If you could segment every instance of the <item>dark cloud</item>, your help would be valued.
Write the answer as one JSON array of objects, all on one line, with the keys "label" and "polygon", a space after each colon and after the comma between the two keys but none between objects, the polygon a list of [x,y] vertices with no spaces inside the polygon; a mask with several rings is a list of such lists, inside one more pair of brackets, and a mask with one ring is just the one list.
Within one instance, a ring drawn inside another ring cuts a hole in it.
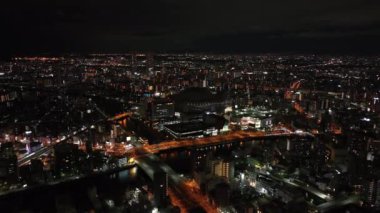
[{"label": "dark cloud", "polygon": [[0,14],[2,30],[2,54],[21,54],[101,51],[106,52],[121,52],[133,50],[193,51],[242,51],[246,52],[265,51],[290,51],[363,52],[380,52],[380,35],[380,2],[376,0],[287,0],[182,0],[80,0],[40,0],[28,1],[14,0],[2,3]]}]

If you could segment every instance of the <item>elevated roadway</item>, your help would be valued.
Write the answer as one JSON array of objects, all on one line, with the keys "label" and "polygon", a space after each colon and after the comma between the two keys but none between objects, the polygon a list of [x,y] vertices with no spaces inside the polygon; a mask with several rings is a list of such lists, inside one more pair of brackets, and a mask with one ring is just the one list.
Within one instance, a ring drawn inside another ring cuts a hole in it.
[{"label": "elevated roadway", "polygon": [[293,137],[309,137],[313,138],[315,136],[310,133],[304,132],[294,133],[296,132],[274,133],[267,133],[259,131],[237,131],[227,134],[208,137],[202,138],[165,141],[158,144],[146,145],[143,147],[150,153],[156,153],[173,149],[183,148],[198,147],[216,145],[234,142],[242,142],[261,139],[267,139],[277,137],[282,138],[282,137],[286,138]]}]

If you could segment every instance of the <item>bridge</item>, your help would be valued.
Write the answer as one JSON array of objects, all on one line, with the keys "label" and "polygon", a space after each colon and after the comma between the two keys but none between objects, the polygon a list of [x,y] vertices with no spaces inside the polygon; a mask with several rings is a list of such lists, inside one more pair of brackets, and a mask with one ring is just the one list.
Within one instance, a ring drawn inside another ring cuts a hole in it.
[{"label": "bridge", "polygon": [[[115,121],[127,118],[132,116],[134,114],[130,112],[125,112],[120,114],[119,114],[112,117],[107,120],[110,121]],[[100,110],[98,107],[97,109],[100,111]]]},{"label": "bridge", "polygon": [[[136,158],[136,165],[144,171],[150,178],[153,182],[157,182],[157,178],[160,179],[156,174],[163,174],[167,175],[167,182],[161,185],[169,188],[166,189],[154,190],[156,197],[160,197],[162,198],[163,194],[168,195],[173,199],[180,203],[181,209],[186,212],[190,209],[200,206],[207,212],[217,212],[215,207],[210,204],[206,196],[201,193],[198,187],[184,177],[179,175],[166,164],[161,161],[155,154],[164,151],[180,148],[199,147],[216,145],[234,142],[245,142],[257,139],[263,139],[277,137],[315,137],[309,133],[300,132],[296,133],[292,132],[274,133],[267,133],[256,131],[236,131],[231,133],[223,135],[213,136],[205,138],[190,139],[169,141],[163,142],[159,144],[150,145],[146,145],[139,147],[135,147],[133,151]],[[160,200],[158,198],[154,200]]]},{"label": "bridge", "polygon": [[268,133],[260,131],[236,131],[229,133],[220,135],[201,138],[179,140],[165,141],[158,144],[145,145],[141,147],[136,147],[133,149],[127,151],[126,154],[135,154],[135,156],[140,156],[148,153],[153,154],[165,151],[182,148],[186,148],[201,147],[217,145],[226,144],[236,142],[248,142],[254,140],[277,138],[307,137],[314,138],[313,134],[306,132],[280,132],[282,133],[270,132]]},{"label": "bridge", "polygon": [[[124,155],[131,157],[135,157],[137,166],[143,170],[150,178],[153,182],[153,190],[157,204],[165,199],[168,194],[175,197],[185,203],[186,209],[190,209],[195,207],[200,206],[208,212],[216,212],[215,208],[208,202],[206,197],[192,184],[185,178],[174,172],[169,166],[162,162],[154,154],[164,151],[175,149],[211,146],[239,142],[248,142],[255,140],[277,138],[308,137],[314,138],[312,134],[305,132],[292,132],[285,128],[283,129],[277,129],[271,132],[253,131],[235,131],[225,134],[202,138],[189,139],[165,141],[159,144],[145,145],[139,145],[133,144],[134,148],[125,152]],[[19,165],[25,165],[32,159],[40,156],[52,150],[54,144],[42,148],[30,154],[19,160]],[[133,115],[130,113],[124,113],[111,117],[101,113],[104,118],[97,122],[117,122]],[[62,138],[56,141],[55,144],[65,141],[75,135],[88,130],[92,125],[88,125],[77,131],[66,135]],[[167,174],[167,180],[161,178],[163,174]],[[102,111],[94,104],[95,110]],[[170,185],[170,189],[166,187]],[[161,189],[164,186],[165,190]]]}]

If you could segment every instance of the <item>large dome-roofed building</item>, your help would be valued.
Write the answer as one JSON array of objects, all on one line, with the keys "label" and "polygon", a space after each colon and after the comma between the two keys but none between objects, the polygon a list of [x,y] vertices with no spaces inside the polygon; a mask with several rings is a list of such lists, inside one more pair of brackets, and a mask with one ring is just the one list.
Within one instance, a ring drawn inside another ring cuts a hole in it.
[{"label": "large dome-roofed building", "polygon": [[214,95],[208,88],[191,87],[182,91],[173,97],[175,103],[175,107],[177,111],[184,113],[195,113],[216,112],[223,112],[227,103],[227,96],[225,92],[221,92]]}]

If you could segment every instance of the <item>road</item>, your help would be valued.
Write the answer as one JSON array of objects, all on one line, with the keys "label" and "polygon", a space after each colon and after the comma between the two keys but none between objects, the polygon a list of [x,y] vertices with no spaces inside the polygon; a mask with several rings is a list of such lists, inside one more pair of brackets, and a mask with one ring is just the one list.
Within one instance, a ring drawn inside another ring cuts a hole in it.
[{"label": "road", "polygon": [[[18,165],[19,167],[25,165],[29,163],[31,159],[34,159],[39,157],[42,155],[47,153],[52,150],[55,144],[60,143],[69,139],[79,134],[88,130],[92,126],[94,125],[105,120],[101,119],[92,124],[85,126],[83,126],[80,130],[74,131],[65,135],[60,139],[56,140],[55,142],[50,145],[41,148],[18,159]],[[129,116],[131,116],[131,113],[125,113],[111,117],[106,115],[103,111],[98,108],[95,103],[92,102],[95,108],[105,119],[109,121],[113,121]]]},{"label": "road", "polygon": [[262,172],[264,173],[259,173],[270,178],[277,181],[282,182],[289,185],[303,190],[304,191],[308,192],[320,198],[325,201],[330,201],[334,198],[333,197],[312,186],[308,185],[305,183],[300,182],[298,183],[289,179],[276,176],[270,173]]},{"label": "road", "polygon": [[317,209],[320,211],[318,212],[324,212],[331,211],[335,208],[348,205],[351,204],[358,204],[360,205],[361,200],[359,196],[352,195],[348,197],[347,198],[334,200],[324,203],[318,206],[317,205]]},{"label": "road", "polygon": [[25,165],[29,163],[31,159],[37,158],[44,154],[45,154],[52,150],[55,144],[57,144],[66,141],[74,136],[75,136],[88,130],[92,126],[97,124],[98,123],[103,121],[103,119],[101,119],[97,121],[90,125],[84,126],[80,129],[67,134],[62,137],[51,144],[47,146],[42,147],[39,149],[18,159],[18,165],[19,167]]},{"label": "road", "polygon": [[284,133],[269,133],[258,131],[236,131],[228,134],[222,135],[213,136],[202,138],[165,141],[158,144],[146,145],[145,144],[144,149],[151,153],[157,153],[161,151],[164,151],[172,149],[194,147],[200,147],[204,146],[217,145],[231,142],[252,140],[259,139],[263,139],[273,137],[293,137],[291,136],[313,137],[312,133],[303,132],[297,133],[293,132],[289,133],[288,132]]},{"label": "road", "polygon": [[[177,191],[181,197],[176,197],[176,199],[182,199],[184,203],[191,203],[195,206],[198,205],[202,207],[206,212],[211,213],[217,213],[216,207],[212,206],[208,201],[207,197],[200,192],[199,187],[194,186],[194,184],[182,176],[178,174],[170,167],[166,164],[161,161],[155,154],[149,154],[145,156],[137,159],[136,160],[136,164],[147,173],[147,175],[153,178],[152,167],[157,166],[167,173],[170,187],[169,191]],[[182,212],[187,212],[188,210],[182,209],[181,208]]]},{"label": "road", "polygon": [[328,201],[332,200],[332,197],[328,194],[327,194],[316,188],[311,186],[306,185],[308,184],[297,183],[288,179],[284,178],[280,178],[281,181],[295,187],[300,188],[306,191],[311,193],[316,196],[326,201]]},{"label": "road", "polygon": [[31,159],[37,158],[42,155],[46,153],[47,153],[52,150],[53,146],[52,145],[48,145],[50,146],[43,147],[37,150],[36,151],[26,155],[19,159],[18,160],[18,166],[20,167],[24,165],[29,164]]}]

